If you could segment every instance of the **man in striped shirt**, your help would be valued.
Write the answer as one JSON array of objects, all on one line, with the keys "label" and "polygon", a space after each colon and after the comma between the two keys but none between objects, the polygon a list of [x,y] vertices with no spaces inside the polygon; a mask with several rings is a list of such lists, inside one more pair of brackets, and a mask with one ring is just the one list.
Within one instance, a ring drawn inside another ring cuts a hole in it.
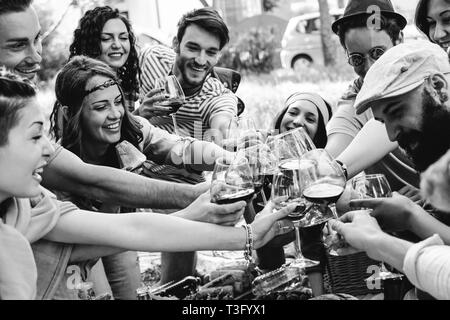
[{"label": "man in striped shirt", "polygon": [[[217,79],[211,76],[211,72],[219,59],[221,50],[229,42],[229,31],[224,21],[216,11],[210,8],[204,8],[187,13],[182,17],[178,25],[178,31],[173,43],[173,49],[160,45],[147,48],[140,53],[141,79],[141,93],[144,97],[141,106],[134,113],[147,119],[155,126],[177,134],[202,140],[213,141],[220,145],[222,139],[226,137],[226,132],[231,119],[237,115],[238,98]],[[195,253],[183,253],[161,253],[161,284],[178,280],[195,273],[196,257]],[[176,75],[186,97],[185,102],[175,114],[177,130],[175,130],[172,118],[169,114],[171,108],[157,105],[167,98],[162,94],[166,75]],[[191,172],[187,177],[169,166],[158,166],[153,163],[145,162],[143,174],[150,177],[194,184],[205,180],[200,172]]]},{"label": "man in striped shirt", "polygon": [[198,139],[218,142],[225,136],[230,120],[237,115],[237,97],[217,79],[211,76],[211,71],[218,61],[222,49],[229,42],[229,32],[225,23],[217,12],[210,8],[204,8],[190,12],[183,16],[178,26],[178,32],[173,44],[174,50],[161,45],[150,47],[142,51],[140,55],[140,64],[142,69],[141,84],[141,94],[145,95],[142,104],[136,113],[146,118],[154,125],[172,133],[175,131],[172,119],[167,112],[172,108],[158,106],[158,102],[164,101],[165,96],[161,94],[165,76],[171,74],[175,75],[179,81],[186,97],[185,102],[175,115],[180,135],[193,137]]}]

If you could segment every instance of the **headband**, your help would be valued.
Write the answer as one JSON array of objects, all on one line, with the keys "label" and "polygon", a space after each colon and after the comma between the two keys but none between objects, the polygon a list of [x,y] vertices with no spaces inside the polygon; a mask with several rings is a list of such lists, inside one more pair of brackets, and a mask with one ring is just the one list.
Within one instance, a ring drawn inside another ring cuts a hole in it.
[{"label": "headband", "polygon": [[108,80],[102,84],[96,86],[89,90],[85,91],[85,97],[90,94],[96,91],[105,89],[110,87],[116,85],[119,87],[120,87],[116,80]]},{"label": "headband", "polygon": [[288,99],[287,99],[285,104],[288,109],[293,103],[304,100],[313,103],[318,109],[322,116],[322,118],[323,116],[325,127],[330,119],[330,116],[329,111],[323,98],[317,94],[313,93],[305,93],[300,92],[292,94]]}]

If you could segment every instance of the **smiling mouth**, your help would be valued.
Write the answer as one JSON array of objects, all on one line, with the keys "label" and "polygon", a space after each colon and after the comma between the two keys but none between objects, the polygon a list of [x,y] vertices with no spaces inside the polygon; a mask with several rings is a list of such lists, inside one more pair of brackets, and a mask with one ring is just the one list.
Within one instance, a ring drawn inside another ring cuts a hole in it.
[{"label": "smiling mouth", "polygon": [[42,175],[44,170],[43,167],[45,166],[41,167],[33,171],[32,175],[34,179],[38,181],[40,183],[42,180]]},{"label": "smiling mouth", "polygon": [[117,123],[111,124],[105,127],[106,129],[111,130],[118,130],[120,127],[120,122],[115,122]]},{"label": "smiling mouth", "polygon": [[114,58],[119,58],[123,57],[124,53],[117,52],[119,53],[112,53],[108,54],[109,57]]},{"label": "smiling mouth", "polygon": [[16,67],[15,70],[24,75],[31,76],[37,75],[35,74],[41,70],[40,66],[35,66],[31,68],[24,68]]}]

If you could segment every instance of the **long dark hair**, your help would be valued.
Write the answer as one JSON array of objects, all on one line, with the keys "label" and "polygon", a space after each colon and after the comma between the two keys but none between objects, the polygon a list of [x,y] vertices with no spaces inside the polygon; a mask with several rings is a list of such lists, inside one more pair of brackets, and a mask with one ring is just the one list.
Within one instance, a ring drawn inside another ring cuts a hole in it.
[{"label": "long dark hair", "polygon": [[19,118],[19,110],[25,108],[30,100],[36,97],[36,89],[33,84],[26,79],[24,79],[7,70],[4,66],[0,70],[0,146],[5,146],[8,142],[9,131],[18,124]]},{"label": "long dark hair", "polygon": [[[83,108],[83,102],[86,95],[86,87],[89,80],[93,77],[99,75],[107,77],[114,81],[118,81],[116,74],[108,65],[101,61],[82,56],[77,56],[64,66],[57,76],[55,87],[55,91],[57,100],[51,115],[51,130],[56,140],[61,140],[61,145],[80,157],[82,153],[82,145],[81,143],[83,134],[81,122],[81,115]],[[139,143],[144,139],[141,130],[141,126],[134,116],[131,115],[128,109],[124,106],[125,113],[122,121],[121,136],[121,141],[126,140],[133,144],[135,147],[139,148]],[[68,108],[63,118],[61,108],[64,106]],[[120,85],[118,85],[119,89],[123,95]]]},{"label": "long dark hair", "polygon": [[139,65],[138,55],[136,47],[136,39],[131,25],[127,18],[121,15],[119,11],[108,6],[103,6],[87,11],[80,20],[78,28],[74,32],[74,38],[73,42],[70,46],[70,60],[73,56],[84,55],[93,58],[98,58],[101,54],[101,34],[106,22],[112,19],[120,19],[125,25],[129,34],[130,43],[131,49],[125,65],[118,70],[118,76],[121,81],[121,85],[127,95],[131,95],[131,100],[136,101],[139,96],[139,79],[141,72]]},{"label": "long dark hair", "polygon": [[[315,146],[318,148],[325,148],[328,141],[327,137],[326,126],[323,115],[317,107],[316,107],[318,111],[319,117],[318,125],[318,129],[315,136],[311,137]],[[277,131],[275,132],[280,132],[281,125],[282,121],[288,110],[290,106],[285,106],[278,114],[275,118],[273,128]],[[329,118],[330,120],[333,114],[331,106],[327,101],[323,99],[329,113]]]},{"label": "long dark hair", "polygon": [[[429,40],[433,42],[429,34],[430,25],[427,21],[428,12],[429,0],[419,0],[419,1],[416,8],[415,17],[415,23],[417,28],[421,31],[427,36]],[[446,2],[450,4],[450,0],[445,0]]]}]

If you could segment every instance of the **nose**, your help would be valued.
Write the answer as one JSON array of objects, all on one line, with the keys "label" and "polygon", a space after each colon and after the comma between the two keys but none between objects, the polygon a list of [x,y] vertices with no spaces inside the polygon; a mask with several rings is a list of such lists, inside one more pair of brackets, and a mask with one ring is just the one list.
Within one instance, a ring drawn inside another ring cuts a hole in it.
[{"label": "nose", "polygon": [[293,125],[297,128],[302,127],[304,127],[305,120],[303,116],[304,115],[300,115],[296,117],[295,117],[293,121]]},{"label": "nose", "polygon": [[52,144],[48,138],[46,137],[48,136],[43,136],[43,146],[42,153],[43,157],[47,159],[48,158],[55,152],[55,150]]},{"label": "nose", "polygon": [[31,64],[40,64],[42,61],[42,44],[40,40],[39,39],[35,45],[31,45],[28,53],[28,57],[30,61]]},{"label": "nose", "polygon": [[369,57],[368,56],[365,60],[364,67],[364,74],[365,76],[368,72],[370,68],[371,68],[375,61],[373,60]]},{"label": "nose", "polygon": [[109,116],[110,119],[115,119],[113,120],[119,119],[121,118],[124,112],[124,106],[122,104],[119,106],[113,106],[111,109],[111,111],[108,116]]},{"label": "nose", "polygon": [[388,122],[385,122],[385,125],[389,139],[391,142],[395,142],[398,141],[398,137],[400,132],[394,125]]},{"label": "nose", "polygon": [[114,38],[112,45],[113,48],[120,48],[120,40],[118,38]]},{"label": "nose", "polygon": [[205,65],[206,63],[206,52],[202,50],[195,59],[195,62],[199,65]]},{"label": "nose", "polygon": [[446,32],[444,28],[442,28],[441,24],[439,24],[437,23],[434,31],[433,38],[434,41],[438,41],[443,38],[446,37]]}]

